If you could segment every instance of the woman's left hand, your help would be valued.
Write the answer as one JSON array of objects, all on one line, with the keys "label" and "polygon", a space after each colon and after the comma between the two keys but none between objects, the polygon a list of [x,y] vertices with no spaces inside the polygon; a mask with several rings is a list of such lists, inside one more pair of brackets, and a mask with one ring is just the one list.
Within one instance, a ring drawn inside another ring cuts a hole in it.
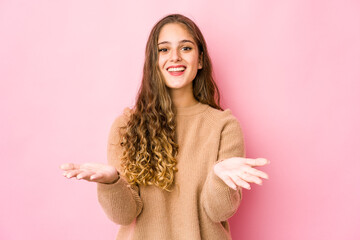
[{"label": "woman's left hand", "polygon": [[264,172],[258,170],[252,167],[259,166],[263,166],[271,162],[264,158],[258,158],[254,159],[238,157],[232,157],[234,158],[229,158],[222,161],[214,165],[214,173],[221,179],[230,187],[236,190],[238,186],[245,188],[249,190],[251,189],[249,182],[257,183],[262,186],[262,178],[268,179],[268,175]]}]

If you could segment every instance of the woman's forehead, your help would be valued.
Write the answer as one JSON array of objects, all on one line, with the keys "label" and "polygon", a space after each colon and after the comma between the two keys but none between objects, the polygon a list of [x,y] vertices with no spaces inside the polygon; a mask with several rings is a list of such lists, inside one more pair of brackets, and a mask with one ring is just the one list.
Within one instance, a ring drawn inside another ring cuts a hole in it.
[{"label": "woman's forehead", "polygon": [[159,34],[158,43],[179,43],[188,40],[192,42],[195,42],[193,37],[184,24],[180,23],[168,23],[162,27]]}]

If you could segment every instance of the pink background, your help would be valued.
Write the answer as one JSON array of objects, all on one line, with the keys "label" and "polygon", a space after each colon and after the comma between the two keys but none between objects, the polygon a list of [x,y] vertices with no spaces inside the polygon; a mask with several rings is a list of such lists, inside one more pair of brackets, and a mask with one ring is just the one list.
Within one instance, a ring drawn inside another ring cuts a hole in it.
[{"label": "pink background", "polygon": [[114,239],[118,227],[106,218],[97,201],[95,184],[65,179],[57,167],[64,162],[106,162],[106,140],[111,123],[124,107],[133,105],[140,81],[146,40],[152,26],[164,15],[175,12],[187,15],[199,25],[208,43],[217,81],[222,93],[223,107],[231,109],[244,129],[247,157],[267,157],[272,164],[261,168],[271,176],[262,186],[252,185],[252,191],[244,190],[244,198],[239,210],[230,222],[233,238],[251,240],[360,239],[360,209],[359,176],[360,158],[360,6],[359,1],[335,0],[314,1],[302,0],[180,1],[79,1],[2,0],[0,4],[0,157],[1,161],[0,184],[1,193],[0,216],[0,239]]}]

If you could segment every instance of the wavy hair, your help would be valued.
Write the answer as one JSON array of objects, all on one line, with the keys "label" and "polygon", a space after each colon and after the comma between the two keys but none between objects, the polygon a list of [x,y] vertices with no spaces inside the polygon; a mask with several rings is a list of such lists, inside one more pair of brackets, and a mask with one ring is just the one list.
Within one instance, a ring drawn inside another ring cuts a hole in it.
[{"label": "wavy hair", "polygon": [[169,91],[158,65],[158,37],[163,26],[170,23],[176,23],[183,24],[194,38],[199,50],[199,55],[203,64],[203,68],[198,70],[197,74],[193,82],[193,93],[196,100],[217,109],[221,109],[220,104],[220,94],[212,75],[212,66],[205,40],[200,30],[194,22],[185,16],[178,14],[171,14],[159,20],[151,30],[146,46],[145,56],[145,60],[141,85],[138,92],[135,106],[132,110],[123,135],[121,145],[124,149],[121,161],[121,169],[122,173],[126,178],[129,184],[136,185],[154,185],[167,191],[171,191],[174,181],[177,161],[176,158],[179,146],[176,142],[176,120],[175,122],[176,111],[173,106]]}]

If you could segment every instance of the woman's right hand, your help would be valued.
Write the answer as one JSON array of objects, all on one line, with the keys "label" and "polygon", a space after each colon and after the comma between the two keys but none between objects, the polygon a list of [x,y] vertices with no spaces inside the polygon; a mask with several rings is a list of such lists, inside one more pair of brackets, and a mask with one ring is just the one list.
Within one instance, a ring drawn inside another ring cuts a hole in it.
[{"label": "woman's right hand", "polygon": [[68,178],[72,178],[83,179],[91,182],[95,182],[109,184],[116,182],[119,178],[119,174],[115,167],[109,165],[97,163],[89,163],[79,164],[69,163],[65,163],[59,167],[64,171],[63,175]]}]

